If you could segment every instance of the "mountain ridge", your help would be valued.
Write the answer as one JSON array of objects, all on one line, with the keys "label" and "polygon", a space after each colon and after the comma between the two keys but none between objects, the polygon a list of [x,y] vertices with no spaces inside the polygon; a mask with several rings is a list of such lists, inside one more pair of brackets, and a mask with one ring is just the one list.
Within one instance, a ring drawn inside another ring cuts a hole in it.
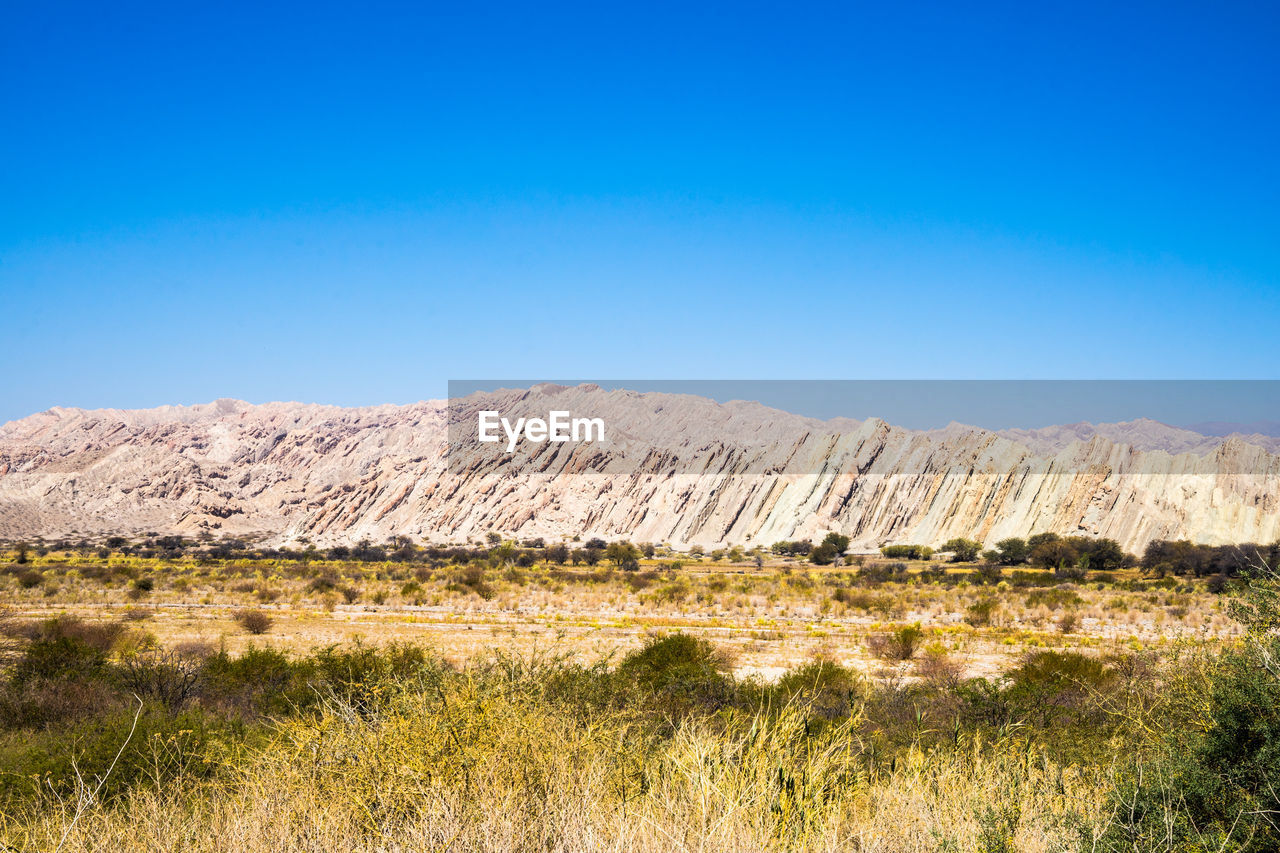
[{"label": "mountain ridge", "polygon": [[[565,537],[592,534],[685,544],[749,543],[809,537],[840,529],[865,548],[902,540],[931,544],[959,535],[982,539],[1044,531],[1111,536],[1132,550],[1155,538],[1188,538],[1214,542],[1280,539],[1276,505],[1280,475],[1274,446],[1238,436],[1214,438],[1151,421],[994,431],[953,424],[941,430],[910,431],[876,419],[823,421],[753,403],[574,386],[500,391],[504,405],[541,407],[555,399],[572,407],[597,406],[634,443],[659,449],[660,468],[585,475],[551,455],[545,469],[518,476],[479,456],[457,472],[449,470],[446,401],[360,407],[281,402],[252,404],[226,397],[206,404],[134,410],[57,408],[0,426],[0,536],[11,538],[148,532],[264,536],[275,542],[341,542],[403,534],[436,541],[460,541],[495,530],[505,535]],[[754,460],[776,475],[692,475],[680,466],[705,459],[741,472]]]}]

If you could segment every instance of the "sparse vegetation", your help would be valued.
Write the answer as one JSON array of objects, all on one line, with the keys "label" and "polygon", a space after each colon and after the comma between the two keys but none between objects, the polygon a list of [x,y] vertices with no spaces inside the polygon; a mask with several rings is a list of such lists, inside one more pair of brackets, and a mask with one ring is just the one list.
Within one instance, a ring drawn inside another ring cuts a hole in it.
[{"label": "sparse vegetation", "polygon": [[[1000,559],[965,567],[911,556],[864,558],[856,567],[814,564],[802,544],[760,551],[730,546],[715,564],[664,545],[588,541],[583,549],[501,538],[486,548],[359,544],[336,560],[318,551],[307,561],[183,541],[135,545],[31,548],[26,564],[0,562],[0,760],[0,841],[20,849],[55,848],[91,785],[106,775],[100,796],[84,807],[63,849],[200,849],[206,838],[236,837],[243,847],[365,849],[388,843],[466,849],[617,846],[667,849],[674,834],[694,845],[803,850],[880,844],[884,849],[1157,850],[1159,832],[1172,832],[1183,850],[1273,849],[1269,717],[1241,709],[1274,706],[1266,576],[1232,579],[1215,593],[1209,581],[1234,570],[1216,562],[1208,574],[1147,571],[1137,563],[1093,570],[1065,583],[1057,565],[1032,568]],[[1224,613],[1224,597],[1243,593],[1250,611]],[[596,552],[595,562],[571,559],[575,550]],[[284,756],[309,755],[305,768]]]}]

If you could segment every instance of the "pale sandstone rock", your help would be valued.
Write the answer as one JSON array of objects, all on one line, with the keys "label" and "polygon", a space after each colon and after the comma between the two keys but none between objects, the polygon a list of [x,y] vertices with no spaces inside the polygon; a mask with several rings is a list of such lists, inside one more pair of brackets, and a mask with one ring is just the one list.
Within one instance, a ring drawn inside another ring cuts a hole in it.
[{"label": "pale sandstone rock", "polygon": [[[264,534],[272,542],[329,544],[405,533],[419,540],[463,541],[492,531],[519,537],[606,536],[687,545],[752,544],[846,532],[861,549],[892,543],[938,544],[957,535],[985,541],[1043,531],[1113,537],[1133,551],[1155,538],[1188,538],[1209,543],[1280,539],[1280,457],[1269,454],[1267,440],[1214,439],[1147,421],[995,433],[957,425],[929,432],[904,430],[875,419],[826,423],[744,402],[722,404],[692,396],[543,386],[496,395],[504,412],[545,415],[549,408],[598,414],[615,427],[610,446],[576,454],[542,444],[519,474],[481,454],[446,467],[446,405],[441,401],[363,408],[221,400],[205,405],[129,411],[54,409],[0,427],[0,537],[162,533]],[[587,458],[603,459],[613,473],[579,473]],[[638,450],[648,455],[643,465],[622,462]]]}]

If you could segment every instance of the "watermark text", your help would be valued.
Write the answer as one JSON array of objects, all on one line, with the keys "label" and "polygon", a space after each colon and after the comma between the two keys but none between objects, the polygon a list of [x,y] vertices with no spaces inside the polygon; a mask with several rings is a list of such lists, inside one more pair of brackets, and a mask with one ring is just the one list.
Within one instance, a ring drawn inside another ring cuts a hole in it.
[{"label": "watermark text", "polygon": [[504,434],[507,440],[506,453],[513,453],[521,438],[534,443],[553,442],[585,442],[605,440],[605,424],[602,418],[571,417],[570,411],[550,411],[547,419],[519,417],[513,424],[497,411],[486,410],[478,412],[478,436],[481,443],[499,443]]}]

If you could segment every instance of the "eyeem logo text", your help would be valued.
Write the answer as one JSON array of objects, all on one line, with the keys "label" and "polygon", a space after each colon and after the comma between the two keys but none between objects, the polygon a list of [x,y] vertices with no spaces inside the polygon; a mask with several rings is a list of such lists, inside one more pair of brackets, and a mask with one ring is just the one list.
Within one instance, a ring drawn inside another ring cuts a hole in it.
[{"label": "eyeem logo text", "polygon": [[478,434],[480,442],[495,443],[501,441],[500,428],[507,438],[506,453],[513,453],[521,437],[535,443],[558,442],[605,441],[605,425],[602,418],[571,418],[569,411],[550,411],[548,419],[536,418],[518,418],[513,425],[507,418],[501,417],[498,411],[479,411],[478,416]]}]

